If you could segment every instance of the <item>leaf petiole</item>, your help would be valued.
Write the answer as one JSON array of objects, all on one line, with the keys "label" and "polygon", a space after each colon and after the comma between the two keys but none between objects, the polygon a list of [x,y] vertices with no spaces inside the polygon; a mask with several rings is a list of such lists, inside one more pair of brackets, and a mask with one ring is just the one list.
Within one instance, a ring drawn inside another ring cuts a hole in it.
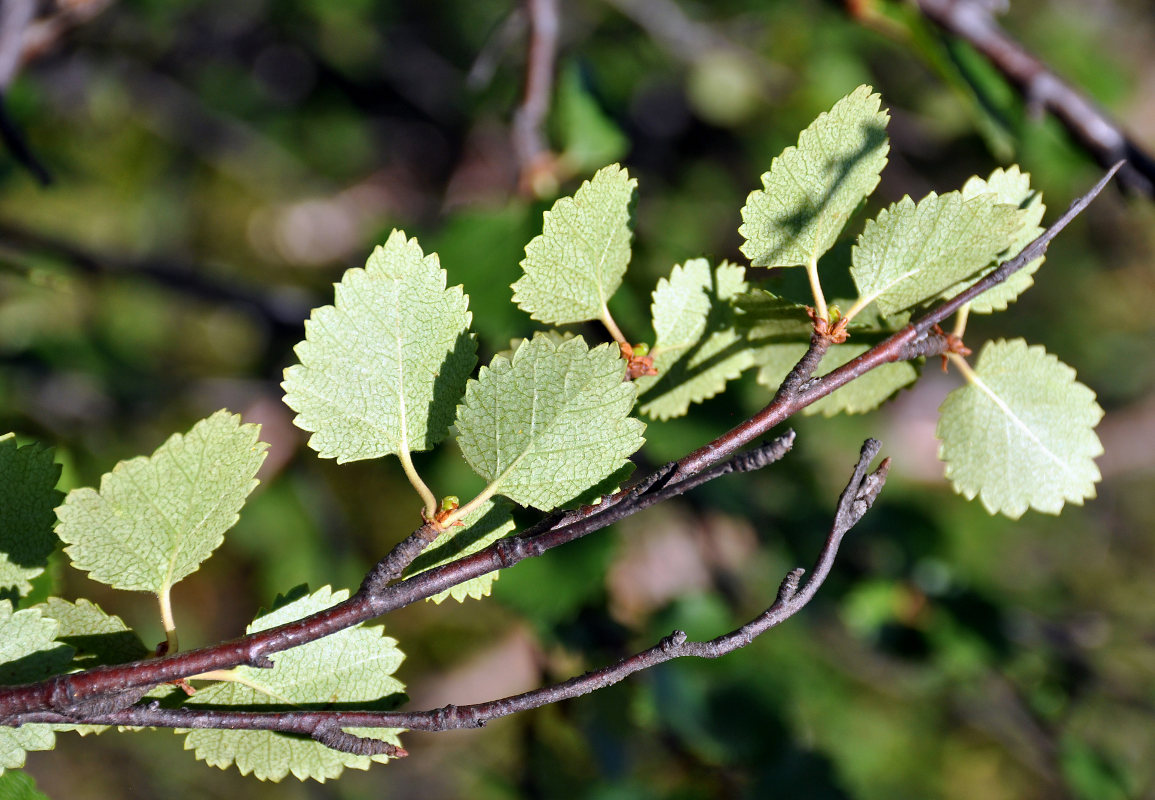
[{"label": "leaf petiole", "polygon": [[177,653],[179,649],[179,643],[172,610],[171,599],[171,584],[163,588],[157,595],[159,608],[166,639],[165,644],[165,654]]},{"label": "leaf petiole", "polygon": [[825,322],[829,322],[829,314],[823,291],[821,287],[817,266],[817,258],[811,257],[806,265],[806,269],[815,303],[815,310],[817,318]]},{"label": "leaf petiole", "polygon": [[438,509],[438,503],[434,494],[419,476],[413,464],[407,448],[401,447],[397,454],[405,475],[422,500],[426,519],[432,520]]},{"label": "leaf petiole", "polygon": [[965,332],[971,306],[969,302],[962,306],[957,313],[955,325],[951,335],[956,338],[961,339]]},{"label": "leaf petiole", "polygon": [[611,315],[607,306],[603,303],[600,316],[600,320],[605,326],[613,339],[620,345],[631,346]]}]

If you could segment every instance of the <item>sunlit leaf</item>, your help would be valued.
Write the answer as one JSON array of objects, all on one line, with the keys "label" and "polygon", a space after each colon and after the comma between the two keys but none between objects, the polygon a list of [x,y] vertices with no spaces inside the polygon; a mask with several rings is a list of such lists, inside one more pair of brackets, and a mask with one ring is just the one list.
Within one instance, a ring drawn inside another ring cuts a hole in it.
[{"label": "sunlit leaf", "polygon": [[65,550],[77,568],[88,572],[92,578],[121,589],[162,593],[196,569],[222,543],[224,534],[236,522],[241,507],[257,482],[254,477],[265,457],[266,444],[258,441],[260,426],[240,423],[240,417],[222,410],[196,424],[186,435],[175,434],[150,456],[124,461],[102,477],[99,491],[84,488],[71,491],[57,513],[60,520],[58,535],[69,545]]},{"label": "sunlit leaf", "polygon": [[515,302],[534,319],[551,324],[563,324],[602,318],[610,298],[620,285],[631,257],[629,217],[629,206],[636,183],[623,168],[615,164],[602,168],[572,196],[559,199],[544,216],[543,233],[526,245],[526,256],[522,263],[524,275],[513,284]]},{"label": "sunlit leaf", "polygon": [[556,344],[547,336],[536,336],[519,347],[511,360],[498,355],[469,385],[457,415],[458,441],[467,462],[502,494],[523,505],[550,510],[569,501],[618,470],[642,444],[643,423],[629,416],[637,394],[633,383],[622,380],[625,368],[616,345],[602,345],[590,351],[580,337]]},{"label": "sunlit leaf", "polygon": [[[237,681],[216,683],[200,690],[185,705],[251,707],[255,710],[292,709],[299,704],[315,708],[320,701],[328,708],[390,709],[405,686],[393,676],[404,657],[393,638],[385,637],[381,626],[357,626],[270,656],[275,665],[270,669],[236,668]],[[291,774],[301,780],[324,780],[339,777],[345,768],[367,769],[371,762],[385,762],[385,755],[360,756],[334,750],[312,740],[265,731],[219,730],[188,730],[184,747],[194,751],[197,758],[222,769],[234,765],[244,776],[250,773],[262,780],[278,781]],[[346,591],[333,592],[326,587],[259,617],[247,628],[250,633],[274,627],[325,609],[349,597]],[[347,732],[399,744],[397,730],[348,728]]]},{"label": "sunlit leaf", "polygon": [[741,249],[754,266],[783,266],[806,265],[830,249],[855,209],[877,186],[881,170],[886,163],[889,146],[885,131],[890,116],[880,109],[882,99],[867,86],[861,86],[820,116],[801,133],[797,146],[789,147],[773,160],[770,170],[762,176],[763,189],[751,193],[742,212],[743,223],[738,232],[746,239]]},{"label": "sunlit leaf", "polygon": [[1066,502],[1078,504],[1093,496],[1100,473],[1093,459],[1104,451],[1093,429],[1103,415],[1092,391],[1075,380],[1075,371],[1038,346],[1029,347],[1022,339],[990,342],[983,348],[968,384],[950,393],[942,405],[937,434],[941,441],[940,456],[946,464],[946,474],[958,492],[970,499],[978,495],[987,511],[1018,519],[1028,508],[1058,514]]},{"label": "sunlit leaf", "polygon": [[[1045,230],[1040,224],[1045,211],[1041,193],[1031,188],[1029,174],[1021,172],[1017,165],[1006,169],[995,169],[985,181],[975,175],[966,182],[961,191],[965,200],[985,193],[994,193],[1000,203],[1005,203],[1021,208],[1018,232],[1010,238],[1008,248],[997,260],[1001,263],[1014,257],[1028,244]],[[1033,284],[1033,275],[1045,260],[1045,256],[1040,256],[1013,274],[1006,280],[980,295],[970,303],[971,312],[988,313],[1005,310],[1008,305]],[[969,286],[974,280],[963,282],[945,291],[943,296],[951,297]]]},{"label": "sunlit leaf", "polygon": [[928,301],[962,280],[972,283],[986,266],[1016,241],[1024,213],[1015,206],[1003,204],[995,194],[983,194],[965,199],[958,191],[939,196],[931,193],[917,203],[906,197],[881,212],[875,220],[868,221],[852,252],[851,273],[861,296],[873,298],[880,312],[888,317]]},{"label": "sunlit leaf", "polygon": [[322,456],[343,462],[430,449],[446,436],[466,380],[475,363],[476,342],[468,332],[471,316],[461,286],[446,288],[447,279],[435,253],[425,256],[416,240],[407,240],[403,232],[394,230],[384,246],[376,248],[364,267],[348,270],[335,290],[335,305],[316,308],[306,324],[306,338],[295,347],[300,363],[285,370],[285,403],[296,412],[295,425],[313,433],[308,444]]}]

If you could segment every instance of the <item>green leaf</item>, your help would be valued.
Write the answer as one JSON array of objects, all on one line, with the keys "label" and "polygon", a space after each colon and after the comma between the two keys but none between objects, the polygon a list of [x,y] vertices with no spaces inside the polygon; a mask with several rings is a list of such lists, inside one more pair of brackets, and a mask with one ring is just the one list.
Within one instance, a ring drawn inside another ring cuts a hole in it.
[{"label": "green leaf", "polygon": [[[45,618],[38,609],[27,609],[14,612],[10,602],[4,599],[0,604],[0,685],[13,685],[38,681],[65,670],[72,657],[71,649],[54,641],[58,626],[54,620]],[[27,724],[17,728],[0,726],[0,771],[23,766],[28,751],[53,749],[55,737],[50,725]]]},{"label": "green leaf", "polygon": [[[473,554],[512,532],[515,526],[509,504],[502,500],[490,499],[462,519],[464,526],[452,526],[441,533],[407,570],[407,575],[415,575],[465,556]],[[454,586],[428,599],[439,604],[450,597],[462,603],[467,598],[479,599],[490,595],[493,583],[499,576],[499,572],[492,572]]]},{"label": "green leaf", "polygon": [[877,186],[881,170],[886,164],[889,147],[885,131],[890,116],[880,109],[881,99],[867,86],[861,86],[821,115],[801,133],[797,147],[788,147],[772,162],[770,170],[762,176],[763,189],[751,193],[742,211],[743,223],[738,232],[746,239],[741,249],[754,266],[782,266],[807,265],[830,249],[855,209]]},{"label": "green leaf", "polygon": [[889,317],[930,300],[960,281],[973,283],[984,268],[1012,244],[1020,228],[1024,214],[1017,207],[1001,203],[996,195],[987,193],[965,199],[958,191],[943,195],[929,194],[916,204],[908,197],[882,211],[875,220],[868,221],[852,252],[851,273],[861,296],[873,298],[881,314]]},{"label": "green leaf", "polygon": [[[251,707],[255,710],[291,710],[299,706],[337,710],[383,710],[391,707],[404,686],[393,675],[404,658],[394,639],[383,636],[382,626],[357,626],[271,656],[276,666],[270,669],[236,668],[237,681],[216,683],[197,692],[185,705],[195,707]],[[279,781],[291,773],[299,779],[323,781],[340,776],[345,768],[367,769],[371,762],[384,763],[386,755],[360,756],[334,750],[306,738],[265,731],[193,730],[186,732],[185,748],[194,751],[196,757],[222,770],[234,764],[243,776],[251,773],[260,780]],[[249,634],[297,620],[347,599],[348,591],[333,592],[328,586],[257,618],[248,628]],[[398,743],[398,730],[347,728],[348,733]]]},{"label": "green leaf", "polygon": [[535,319],[550,324],[563,324],[598,319],[605,313],[607,302],[620,285],[631,257],[629,217],[629,206],[636,183],[620,165],[614,164],[600,169],[591,180],[583,183],[574,196],[561,198],[544,215],[543,233],[526,245],[526,258],[520,263],[525,274],[512,285],[515,303]]},{"label": "green leaf", "polygon": [[561,157],[571,169],[582,172],[619,159],[628,150],[629,140],[600,107],[595,96],[584,85],[581,70],[572,62],[561,70],[558,78],[554,110],[556,137],[563,144]]},{"label": "green leaf", "polygon": [[724,262],[712,271],[706,259],[695,259],[674,267],[669,278],[660,280],[653,294],[652,313],[656,340],[651,352],[659,376],[637,379],[638,390],[645,400],[642,412],[659,420],[685,415],[690,405],[714,396],[723,390],[727,382],[737,377],[753,364],[753,354],[744,344],[742,335],[736,330],[731,301],[747,289],[743,267]]},{"label": "green leaf", "polygon": [[33,443],[19,448],[12,433],[0,437],[0,485],[4,494],[0,503],[0,590],[24,596],[33,590],[32,579],[42,574],[57,543],[53,530],[55,523],[54,510],[64,495],[55,489],[61,470],[60,465],[53,463],[53,451]]},{"label": "green leaf", "polygon": [[1022,339],[987,343],[966,386],[952,391],[941,406],[937,434],[941,442],[939,456],[946,464],[946,474],[958,492],[971,499],[978,495],[987,511],[1018,519],[1029,507],[1057,515],[1066,501],[1078,504],[1093,496],[1100,474],[1093,458],[1104,452],[1093,428],[1104,415],[1091,390],[1075,380],[1075,371],[1037,346],[1031,347]]},{"label": "green leaf", "polygon": [[266,444],[258,441],[260,426],[240,423],[240,417],[222,410],[197,423],[186,435],[175,434],[151,456],[124,461],[102,477],[99,492],[87,487],[71,491],[57,513],[60,520],[58,534],[69,545],[65,550],[77,568],[90,573],[90,577],[120,589],[161,593],[195,570],[222,543],[224,534],[237,520],[239,511],[257,482],[254,477],[265,457]]},{"label": "green leaf", "polygon": [[97,605],[83,598],[73,603],[58,597],[51,597],[44,603],[34,607],[58,623],[56,640],[70,646],[75,652],[72,667],[78,669],[87,669],[95,666],[117,664],[138,660],[148,657],[151,653],[136,633],[125,624],[121,618],[107,613]]},{"label": "green leaf", "polygon": [[490,482],[491,488],[521,504],[547,511],[565,504],[618,469],[643,443],[644,424],[628,416],[636,398],[636,386],[623,380],[625,365],[616,345],[602,345],[590,350],[580,337],[556,344],[548,337],[539,335],[519,347],[511,360],[498,356],[467,387],[465,398],[458,410],[458,444],[471,467]]},{"label": "green leaf", "polygon": [[[803,307],[761,290],[756,290],[739,299],[738,304],[744,314],[742,321],[754,363],[759,367],[757,381],[774,392],[808,349],[812,323]],[[871,371],[804,409],[803,413],[811,415],[820,413],[828,417],[841,413],[864,413],[872,410],[917,378],[917,370],[911,362],[895,362]],[[851,337],[847,342],[831,346],[820,363],[816,375],[828,373],[865,352],[880,338],[890,333],[870,312],[873,307],[869,307],[851,323],[849,330]]]},{"label": "green leaf", "polygon": [[47,796],[37,790],[35,780],[25,772],[21,771],[9,771],[0,776],[0,800],[49,800]]},{"label": "green leaf", "polygon": [[323,457],[337,459],[338,463],[430,449],[446,436],[466,379],[476,362],[476,342],[468,332],[471,319],[467,298],[459,285],[446,290],[446,275],[434,253],[426,257],[415,239],[407,240],[403,232],[394,230],[385,245],[376,248],[363,269],[350,269],[336,286],[335,305],[316,308],[306,324],[306,338],[294,348],[300,363],[285,370],[285,403],[296,412],[295,425],[313,433],[308,444]]},{"label": "green leaf", "polygon": [[[1041,193],[1030,188],[1030,174],[1021,172],[1018,165],[1005,169],[995,169],[985,181],[977,176],[971,177],[961,189],[964,199],[992,192],[1000,202],[1020,208],[1019,229],[1009,240],[1008,249],[997,260],[1002,263],[1016,256],[1028,244],[1045,230],[1040,224],[1045,212]],[[1003,310],[1033,283],[1033,275],[1046,259],[1041,256],[1013,274],[1005,281],[982,294],[969,304],[973,313],[990,313]],[[944,297],[952,297],[969,286],[974,281],[965,281],[945,291]],[[989,270],[984,270],[979,277],[994,269],[996,265],[992,264]]]}]

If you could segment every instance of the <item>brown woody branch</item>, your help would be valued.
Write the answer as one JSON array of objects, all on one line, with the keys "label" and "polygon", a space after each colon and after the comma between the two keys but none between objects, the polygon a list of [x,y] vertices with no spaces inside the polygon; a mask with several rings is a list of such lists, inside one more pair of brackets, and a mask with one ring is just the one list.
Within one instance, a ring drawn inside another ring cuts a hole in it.
[{"label": "brown woody branch", "polygon": [[[269,667],[268,655],[302,645],[421,600],[476,577],[501,569],[576,539],[727,472],[757,469],[784,454],[794,439],[791,433],[745,454],[735,455],[739,448],[760,437],[789,416],[882,364],[945,351],[949,343],[932,328],[973,297],[1000,283],[1044,252],[1052,238],[1102,190],[1120,165],[1116,166],[1018,256],[979,280],[973,287],[940,305],[856,359],[816,380],[809,379],[818,362],[814,353],[830,343],[817,336],[791,377],[791,386],[777,394],[761,413],[678,461],[668,465],[632,487],[604,497],[600,503],[550,517],[519,536],[508,537],[472,555],[393,584],[388,584],[421,548],[411,540],[429,538],[418,531],[373,569],[358,592],[346,601],[304,619],[205,648],[129,664],[99,667],[33,684],[0,688],[0,724],[15,725],[38,721],[99,722],[117,713],[136,714],[139,689],[239,665]],[[843,495],[837,520],[857,520],[869,505],[857,470],[858,489]],[[667,647],[698,656],[716,644],[667,641]],[[794,583],[787,582],[779,601],[790,603]],[[814,573],[824,575],[830,564],[824,559]],[[811,578],[798,597],[817,586]]]},{"label": "brown woody branch", "polygon": [[[491,720],[584,695],[618,683],[630,675],[680,657],[718,658],[751,643],[754,639],[795,615],[813,598],[831,570],[843,537],[865,515],[884,485],[890,462],[886,458],[873,473],[867,470],[882,445],[875,439],[865,441],[851,478],[840,497],[834,521],[809,580],[798,586],[805,569],[793,569],[782,582],[773,604],[753,620],[739,628],[708,641],[692,642],[683,631],[675,630],[656,645],[613,664],[557,684],[501,699],[467,706],[446,706],[435,710],[408,712],[340,711],[251,712],[194,708],[164,709],[154,702],[88,718],[94,724],[242,730],[264,730],[307,735],[335,749],[360,754],[384,753],[395,757],[406,755],[405,751],[378,740],[356,736],[341,730],[352,726],[434,731],[481,727]],[[28,722],[70,722],[70,718],[55,712],[29,715]]]}]

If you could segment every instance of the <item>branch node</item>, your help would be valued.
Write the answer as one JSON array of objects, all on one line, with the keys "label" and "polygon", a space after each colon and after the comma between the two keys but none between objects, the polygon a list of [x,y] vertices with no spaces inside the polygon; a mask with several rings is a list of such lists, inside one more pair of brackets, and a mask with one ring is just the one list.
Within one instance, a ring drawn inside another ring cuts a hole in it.
[{"label": "branch node", "polygon": [[686,632],[676,629],[668,636],[663,638],[660,643],[661,650],[666,653],[679,648],[687,642],[688,636]]},{"label": "branch node", "polygon": [[776,605],[784,605],[790,602],[798,591],[800,581],[806,570],[800,567],[792,570],[787,574],[780,585],[776,599]]}]

